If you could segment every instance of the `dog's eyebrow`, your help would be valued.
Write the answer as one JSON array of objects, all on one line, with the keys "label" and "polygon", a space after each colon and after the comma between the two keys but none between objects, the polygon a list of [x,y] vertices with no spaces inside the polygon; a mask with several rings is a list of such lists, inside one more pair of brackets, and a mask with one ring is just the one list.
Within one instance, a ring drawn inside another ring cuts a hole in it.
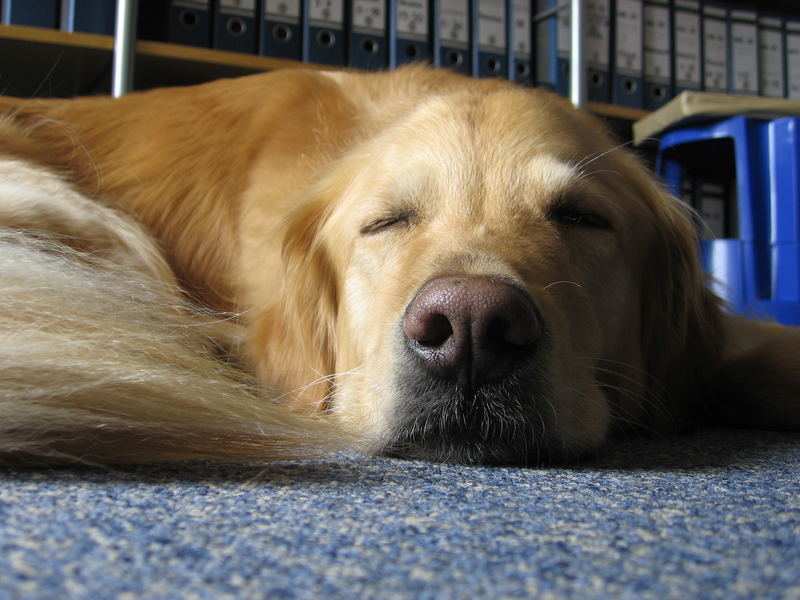
[{"label": "dog's eyebrow", "polygon": [[520,188],[515,195],[528,205],[532,198],[537,212],[542,211],[542,215],[547,214],[554,203],[558,203],[571,196],[580,178],[574,167],[567,162],[549,154],[542,154],[531,157],[523,168],[523,177]]},{"label": "dog's eyebrow", "polygon": [[537,155],[528,160],[527,169],[528,180],[535,186],[540,187],[540,189],[551,190],[555,192],[565,191],[579,179],[579,175],[575,168],[567,162],[560,159],[552,155]]}]

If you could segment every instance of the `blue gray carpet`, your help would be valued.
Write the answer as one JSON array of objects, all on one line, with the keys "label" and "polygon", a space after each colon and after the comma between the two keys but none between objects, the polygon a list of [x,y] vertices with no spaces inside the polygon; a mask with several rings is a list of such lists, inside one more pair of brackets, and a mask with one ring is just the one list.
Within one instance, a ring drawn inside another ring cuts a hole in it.
[{"label": "blue gray carpet", "polygon": [[179,468],[0,470],[0,598],[228,599],[291,598],[473,598],[788,599],[800,599],[800,434],[706,431],[672,440],[637,440],[622,442],[591,463],[568,469],[479,468],[349,456],[264,467],[205,464]]}]

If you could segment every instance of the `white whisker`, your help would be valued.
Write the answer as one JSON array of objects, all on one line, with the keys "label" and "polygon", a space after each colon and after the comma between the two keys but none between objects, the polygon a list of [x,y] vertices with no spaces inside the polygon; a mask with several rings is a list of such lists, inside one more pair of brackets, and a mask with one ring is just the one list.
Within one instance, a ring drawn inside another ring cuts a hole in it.
[{"label": "white whisker", "polygon": [[622,143],[610,149],[606,150],[587,156],[576,165],[575,164],[575,169],[582,172],[585,167],[609,154],[632,144],[632,140]]},{"label": "white whisker", "polygon": [[[304,385],[283,394],[277,398],[277,402],[281,402],[287,398],[296,395],[300,395],[304,393],[315,386],[328,383],[333,384],[338,380],[354,374],[364,367],[361,365],[347,371],[323,375],[312,381]],[[325,400],[330,400],[330,394],[326,394]]]},{"label": "white whisker", "polygon": [[554,286],[561,284],[568,284],[580,288],[584,287],[582,285],[574,281],[566,280],[559,280],[561,281],[556,281],[549,284],[540,289],[544,291]]}]

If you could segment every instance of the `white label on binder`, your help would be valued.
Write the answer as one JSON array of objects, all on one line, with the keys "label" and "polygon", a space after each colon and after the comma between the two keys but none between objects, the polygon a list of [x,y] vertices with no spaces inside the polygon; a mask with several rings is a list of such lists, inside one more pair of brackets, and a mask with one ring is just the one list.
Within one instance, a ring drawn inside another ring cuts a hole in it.
[{"label": "white label on binder", "polygon": [[587,62],[602,68],[607,68],[609,61],[609,41],[610,37],[609,24],[609,0],[589,0],[585,8],[586,28],[586,52]]},{"label": "white label on binder", "polygon": [[249,15],[253,15],[256,8],[256,0],[220,0],[219,3],[221,9],[225,12],[240,12]]},{"label": "white label on binder", "polygon": [[265,5],[265,13],[268,18],[272,20],[284,21],[294,23],[299,22],[301,7],[301,0],[266,0]]},{"label": "white label on binder", "polygon": [[514,0],[513,8],[514,12],[513,17],[514,50],[520,57],[527,58],[531,56],[531,9],[530,0]]},{"label": "white label on binder", "polygon": [[648,4],[644,8],[644,43],[645,47],[644,70],[647,79],[656,80],[662,82],[668,82],[670,77],[671,47],[670,40],[670,12],[667,6]]},{"label": "white label on binder", "polygon": [[505,10],[505,0],[479,0],[478,5],[479,18],[478,25],[479,48],[490,51],[505,51],[506,43]]},{"label": "white label on binder", "polygon": [[757,17],[757,13],[753,11],[748,10],[732,9],[730,13],[731,18],[734,20],[755,21]]},{"label": "white label on binder", "polygon": [[675,12],[675,54],[676,60],[675,67],[676,79],[679,84],[688,85],[694,87],[699,87],[701,79],[700,68],[700,18],[698,13],[680,10]]},{"label": "white label on binder", "polygon": [[618,72],[630,74],[638,74],[642,68],[642,7],[641,0],[617,0],[616,19],[616,44],[615,59]]},{"label": "white label on binder", "polygon": [[441,39],[449,44],[460,46],[464,46],[468,44],[469,40],[469,13],[467,0],[441,0],[440,9],[440,23]]},{"label": "white label on binder", "polygon": [[381,32],[385,31],[386,16],[385,11],[386,0],[353,0],[352,25],[354,29]]},{"label": "white label on binder", "polygon": [[735,92],[752,93],[758,93],[757,69],[758,65],[757,42],[757,28],[755,24],[745,23],[732,23],[731,28],[733,87]]},{"label": "white label on binder", "polygon": [[419,37],[423,39],[427,39],[428,31],[428,4],[427,0],[398,0],[397,5],[397,28],[398,34],[403,34],[403,37]]},{"label": "white label on binder", "polygon": [[724,8],[712,6],[704,6],[702,11],[704,15],[709,16],[716,17],[722,19],[726,19],[726,12]]},{"label": "white label on binder", "polygon": [[340,26],[343,24],[343,0],[310,0],[309,13],[309,21],[317,25]]},{"label": "white label on binder", "polygon": [[727,54],[727,29],[726,22],[720,19],[707,17],[704,21],[704,50],[705,54],[704,73],[705,89],[710,91],[727,92],[727,69],[728,65]]},{"label": "white label on binder", "polygon": [[780,21],[774,22],[763,18],[759,32],[759,63],[760,91],[762,95],[772,97],[783,97],[784,79],[783,63],[782,62],[784,53],[783,40],[780,29]]},{"label": "white label on binder", "polygon": [[787,75],[788,97],[794,99],[800,99],[800,21],[795,22],[786,22],[786,29]]}]

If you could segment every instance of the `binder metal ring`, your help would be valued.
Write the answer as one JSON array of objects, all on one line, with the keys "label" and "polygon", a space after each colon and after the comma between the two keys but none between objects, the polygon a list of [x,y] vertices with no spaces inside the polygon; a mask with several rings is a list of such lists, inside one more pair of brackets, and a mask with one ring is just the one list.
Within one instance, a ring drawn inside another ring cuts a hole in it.
[{"label": "binder metal ring", "polygon": [[226,31],[231,35],[236,37],[240,37],[244,35],[247,30],[247,26],[243,19],[237,17],[233,17],[227,21],[226,26]]},{"label": "binder metal ring", "polygon": [[332,31],[326,30],[320,30],[316,36],[316,40],[319,45],[324,48],[330,48],[334,46],[336,42],[336,35]]},{"label": "binder metal ring", "polygon": [[198,26],[199,20],[197,15],[194,11],[188,10],[182,10],[179,16],[179,20],[181,25],[189,29],[192,29]]},{"label": "binder metal ring", "polygon": [[380,46],[379,42],[372,38],[365,38],[361,44],[362,50],[366,53],[370,55],[374,55],[378,53]]},{"label": "binder metal ring", "polygon": [[284,25],[279,24],[272,28],[272,36],[273,40],[279,43],[288,43],[292,38],[292,32],[290,28]]}]

